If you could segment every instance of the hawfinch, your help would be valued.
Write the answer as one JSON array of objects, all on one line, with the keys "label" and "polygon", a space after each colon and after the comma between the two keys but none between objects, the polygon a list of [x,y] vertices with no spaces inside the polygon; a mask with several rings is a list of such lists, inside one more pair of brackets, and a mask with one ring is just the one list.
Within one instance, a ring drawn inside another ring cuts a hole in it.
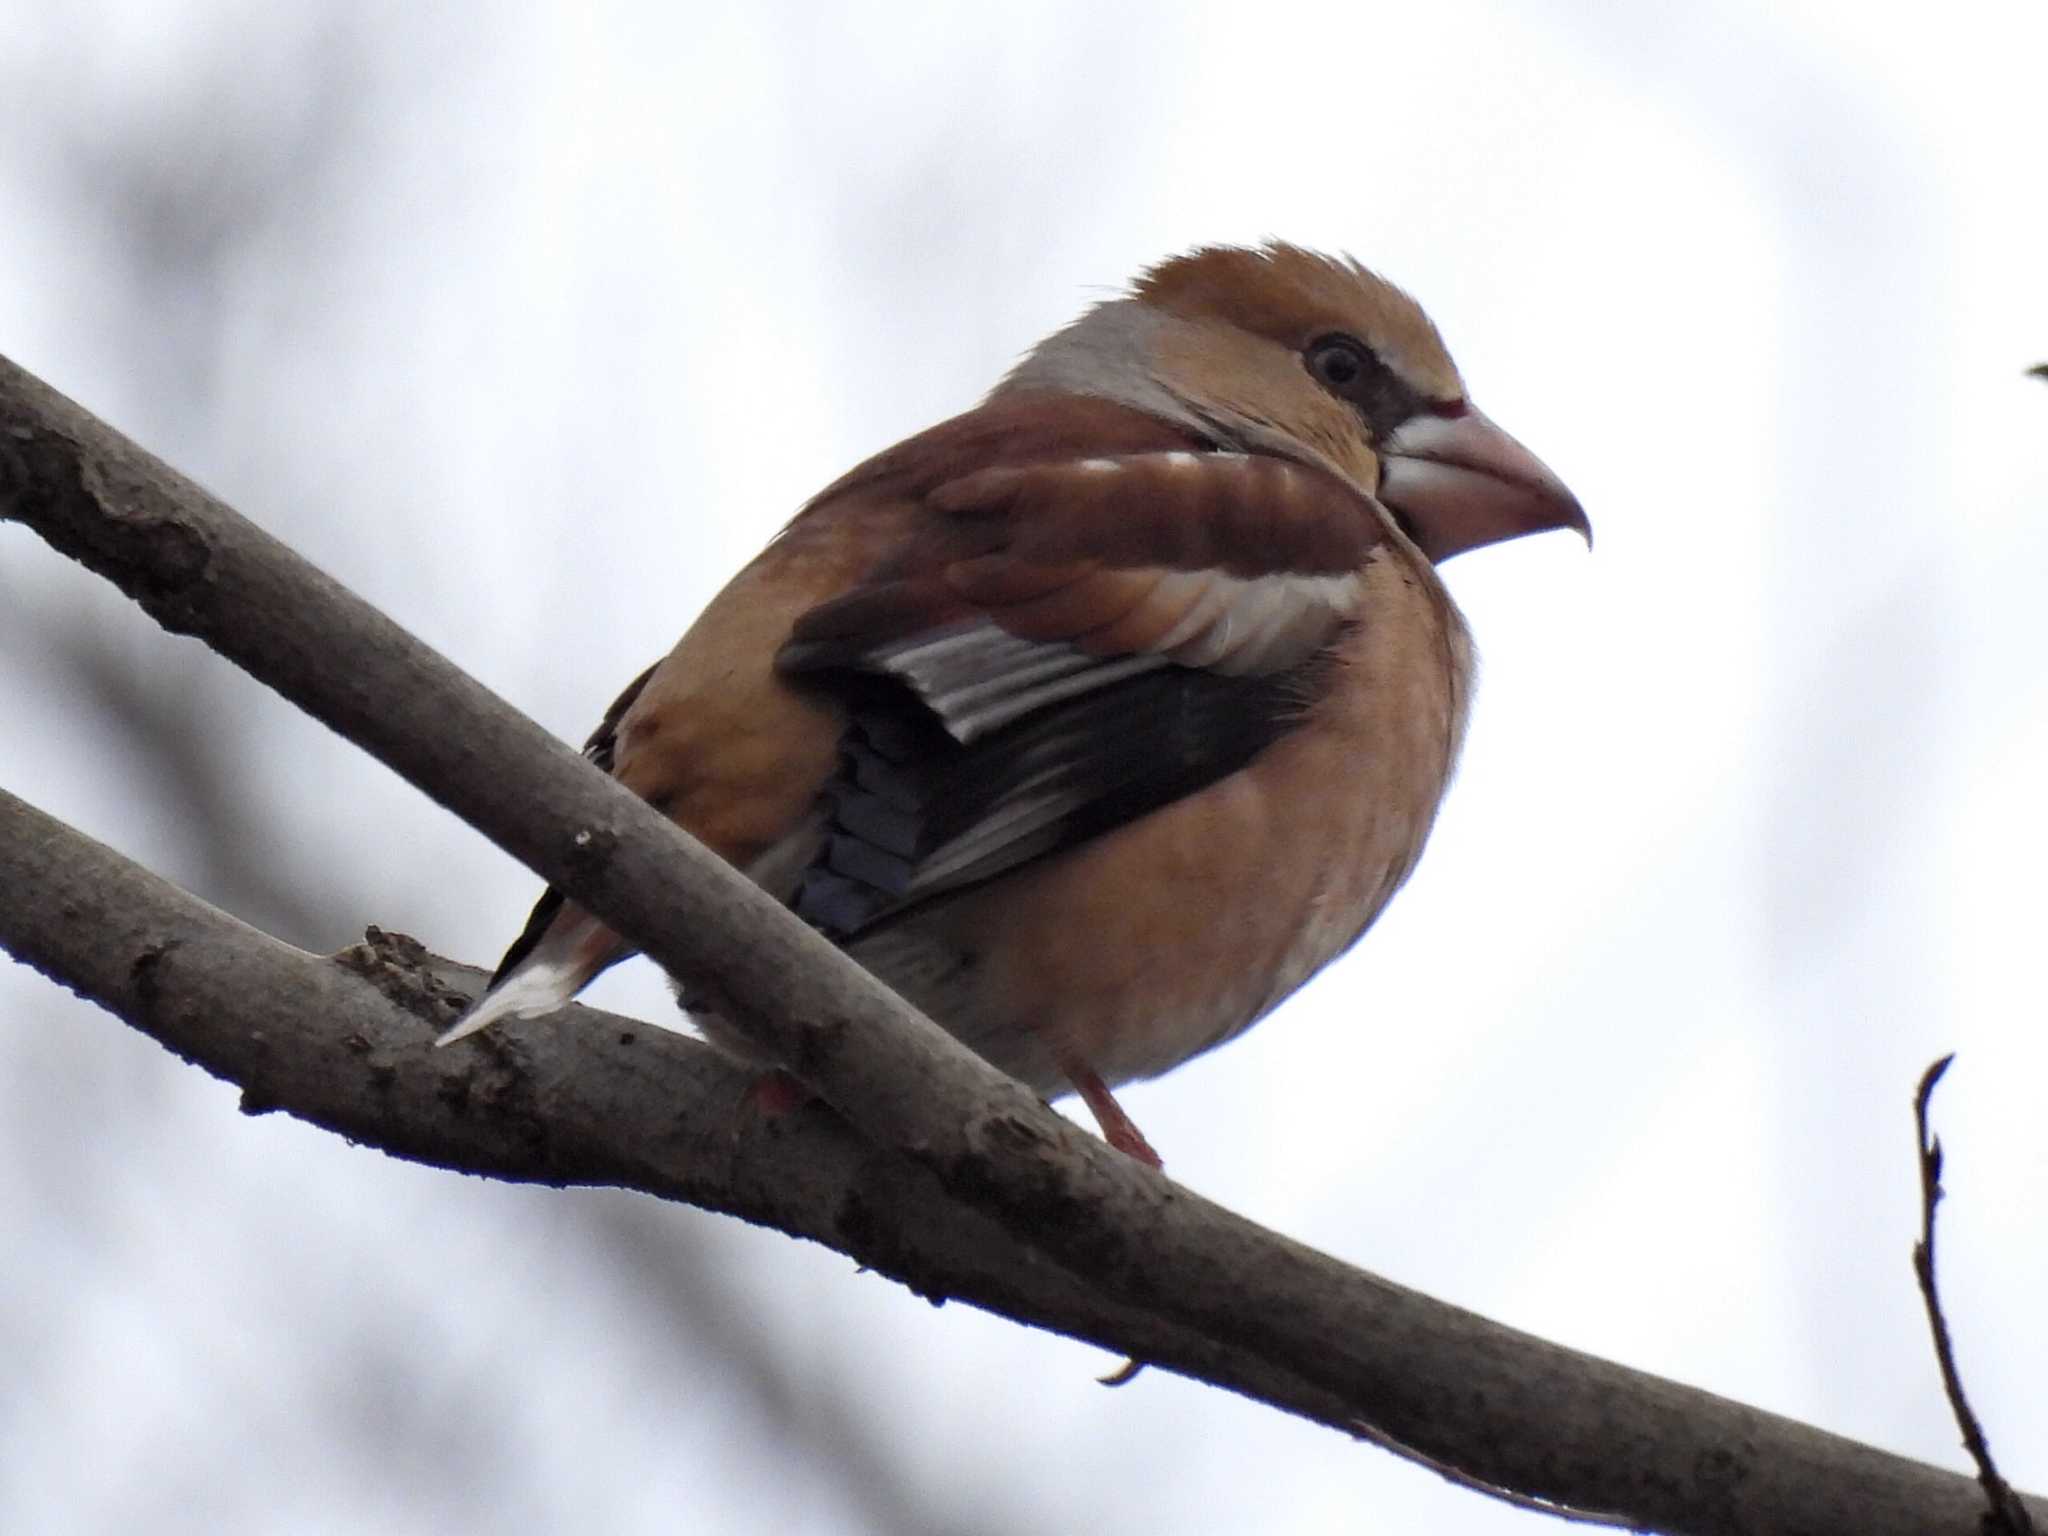
[{"label": "hawfinch", "polygon": [[[1546,529],[1591,531],[1578,502],[1544,465],[1473,406],[1433,324],[1407,295],[1355,263],[1276,243],[1256,249],[1206,248],[1164,262],[1033,349],[978,407],[875,455],[818,494],[608,711],[587,755],[763,886],[968,1046],[1043,1096],[1080,1092],[1114,1145],[1157,1165],[1109,1089],[1162,1073],[1242,1032],[1358,939],[1415,867],[1460,750],[1473,665],[1468,631],[1434,567],[1460,552]],[[630,951],[618,936],[551,889],[450,1041],[503,1018],[549,1012]],[[715,1017],[697,1018],[711,1042],[746,1057],[745,1043]]]}]

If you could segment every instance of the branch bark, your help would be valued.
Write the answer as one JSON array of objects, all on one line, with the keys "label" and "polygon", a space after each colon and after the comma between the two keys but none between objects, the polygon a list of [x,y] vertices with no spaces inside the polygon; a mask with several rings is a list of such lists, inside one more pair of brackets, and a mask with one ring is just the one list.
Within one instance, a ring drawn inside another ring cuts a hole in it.
[{"label": "branch bark", "polygon": [[665,819],[288,549],[28,374],[0,358],[0,510],[116,583],[171,631],[193,634],[380,759],[616,927],[808,1083],[845,1118],[810,1111],[783,1123],[737,1115],[741,1082],[702,1047],[587,1009],[512,1030],[477,1052],[432,1053],[427,1042],[460,1004],[446,972],[387,940],[328,963],[257,934],[16,801],[0,802],[0,943],[244,1090],[245,1108],[282,1108],[400,1156],[504,1178],[617,1184],[734,1213],[827,1243],[933,1297],[958,1296],[1412,1451],[1468,1480],[1670,1533],[1973,1531],[1979,1504],[1971,1480],[1535,1339],[1362,1273],[1233,1215],[1107,1149],[951,1040]]}]

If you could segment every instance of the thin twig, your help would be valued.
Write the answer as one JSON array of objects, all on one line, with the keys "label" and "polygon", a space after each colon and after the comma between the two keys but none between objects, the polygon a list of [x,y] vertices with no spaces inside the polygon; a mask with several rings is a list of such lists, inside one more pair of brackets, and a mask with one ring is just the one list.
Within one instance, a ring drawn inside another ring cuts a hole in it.
[{"label": "thin twig", "polygon": [[1940,1183],[1944,1158],[1939,1139],[1929,1131],[1929,1108],[1932,1092],[1955,1058],[1952,1052],[1935,1061],[1921,1077],[1914,1103],[1921,1188],[1922,1234],[1913,1251],[1913,1264],[1926,1310],[1945,1391],[1965,1446],[1975,1463],[1989,1508],[1984,1520],[1984,1531],[2002,1536],[2030,1536],[2034,1528],[2028,1512],[1996,1468],[1983,1428],[1969,1404],[1960,1376],[1936,1280],[1936,1209],[1944,1193]]}]

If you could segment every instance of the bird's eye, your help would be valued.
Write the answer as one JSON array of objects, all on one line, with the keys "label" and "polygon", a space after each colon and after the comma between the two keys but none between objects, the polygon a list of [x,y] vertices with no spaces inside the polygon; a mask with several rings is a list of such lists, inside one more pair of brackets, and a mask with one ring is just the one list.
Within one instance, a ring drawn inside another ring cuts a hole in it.
[{"label": "bird's eye", "polygon": [[1305,362],[1317,381],[1339,395],[1351,397],[1374,369],[1377,361],[1363,343],[1345,334],[1321,337],[1306,349]]},{"label": "bird's eye", "polygon": [[1354,383],[1364,371],[1364,361],[1356,348],[1347,341],[1335,340],[1320,343],[1309,354],[1310,367],[1320,381],[1331,387],[1339,390]]},{"label": "bird's eye", "polygon": [[1374,437],[1383,438],[1427,403],[1363,341],[1351,333],[1333,332],[1316,337],[1301,352],[1303,363],[1318,385],[1353,408]]}]

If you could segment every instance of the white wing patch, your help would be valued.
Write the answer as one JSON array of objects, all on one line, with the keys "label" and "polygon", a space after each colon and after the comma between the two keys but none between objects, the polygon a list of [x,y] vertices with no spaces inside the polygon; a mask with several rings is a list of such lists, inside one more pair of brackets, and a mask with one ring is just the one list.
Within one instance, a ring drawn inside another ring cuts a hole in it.
[{"label": "white wing patch", "polygon": [[[1326,643],[1337,625],[1355,615],[1363,598],[1362,575],[1237,577],[1215,571],[1147,571],[1143,602],[1169,612],[1186,609],[1156,640],[1137,648],[1106,651],[1090,646],[1087,632],[1070,641],[1028,638],[1004,630],[1002,608],[991,609],[989,618],[879,646],[870,655],[877,669],[905,680],[959,742],[970,743],[1035,711],[1167,664],[1208,670],[1223,676],[1265,676],[1286,670],[1307,659]],[[1104,631],[1130,622],[1126,613],[1102,627]]]},{"label": "white wing patch", "polygon": [[1192,608],[1152,646],[1183,666],[1203,667],[1227,676],[1265,675],[1291,667],[1322,647],[1335,625],[1355,615],[1363,598],[1363,577],[1356,573],[1316,576],[1288,575],[1242,578],[1219,572],[1169,572],[1161,579],[1161,589],[1173,584],[1172,596],[1179,597],[1189,584],[1201,587]]},{"label": "white wing patch", "polygon": [[1091,654],[1070,643],[1033,640],[1009,634],[990,621],[977,622],[877,648],[871,657],[880,670],[903,679],[937,716],[954,739],[967,744],[1031,712],[1103,686],[1121,678],[1167,665],[1167,656],[1145,653],[1109,658]]}]

